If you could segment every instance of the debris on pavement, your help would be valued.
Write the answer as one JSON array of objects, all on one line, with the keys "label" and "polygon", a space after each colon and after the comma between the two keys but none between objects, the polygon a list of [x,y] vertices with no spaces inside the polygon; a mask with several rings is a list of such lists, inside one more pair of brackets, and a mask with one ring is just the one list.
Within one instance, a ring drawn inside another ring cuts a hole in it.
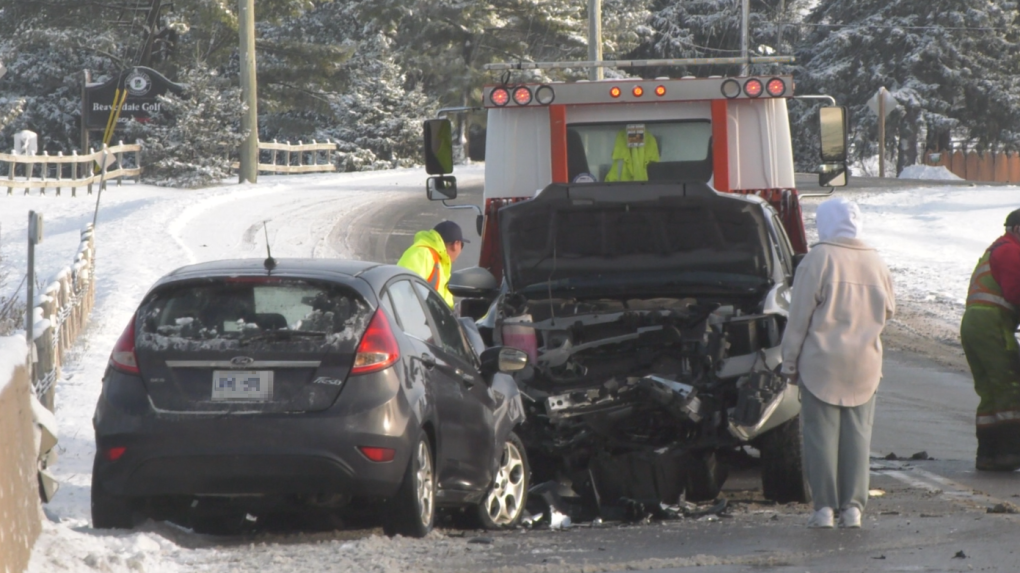
[{"label": "debris on pavement", "polygon": [[1016,514],[1020,513],[1020,508],[1013,504],[1007,502],[1003,502],[987,508],[987,513],[992,514]]},{"label": "debris on pavement", "polygon": [[964,552],[962,549],[955,554],[953,558],[955,558],[964,559],[968,557]]},{"label": "debris on pavement", "polygon": [[881,459],[891,461],[933,461],[936,459],[928,455],[928,451],[920,451],[913,454],[909,457],[900,457],[892,451]]},{"label": "debris on pavement", "polygon": [[476,537],[469,539],[467,543],[472,544],[493,544],[494,542],[493,538],[489,537]]},{"label": "debris on pavement", "polygon": [[870,489],[868,493],[870,497],[881,497],[885,495],[886,493],[885,491],[881,489],[876,488],[874,489]]}]

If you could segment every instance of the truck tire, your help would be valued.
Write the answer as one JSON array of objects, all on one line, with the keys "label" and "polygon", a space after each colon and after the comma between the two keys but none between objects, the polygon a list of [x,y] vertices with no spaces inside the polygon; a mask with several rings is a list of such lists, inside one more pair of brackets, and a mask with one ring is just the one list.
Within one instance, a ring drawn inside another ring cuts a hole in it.
[{"label": "truck tire", "polygon": [[802,456],[802,440],[799,415],[761,436],[758,441],[761,457],[761,477],[764,498],[780,503],[805,502],[810,501],[810,495],[804,474]]},{"label": "truck tire", "polygon": [[496,475],[486,495],[478,506],[478,516],[482,526],[491,530],[514,528],[519,522],[524,512],[530,485],[530,471],[527,454],[523,443],[515,433],[511,432],[508,436],[504,446]]},{"label": "truck tire", "polygon": [[390,502],[384,524],[384,532],[391,536],[399,534],[409,537],[422,538],[430,532],[434,524],[436,488],[435,467],[429,438],[426,433],[422,432],[418,442],[412,452],[403,481],[397,494]]},{"label": "truck tire", "polygon": [[131,498],[109,494],[104,488],[103,483],[94,477],[91,489],[91,512],[93,528],[100,529],[132,529],[135,523]]}]

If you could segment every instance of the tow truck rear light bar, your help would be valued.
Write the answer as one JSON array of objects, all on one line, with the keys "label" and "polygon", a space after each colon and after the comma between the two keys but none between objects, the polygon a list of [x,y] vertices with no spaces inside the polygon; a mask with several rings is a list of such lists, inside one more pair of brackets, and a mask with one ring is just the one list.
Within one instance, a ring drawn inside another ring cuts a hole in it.
[{"label": "tow truck rear light bar", "polygon": [[775,76],[771,77],[721,77],[644,80],[636,78],[592,82],[584,81],[543,84],[498,85],[485,87],[483,93],[484,106],[490,108],[547,106],[553,103],[568,105],[581,105],[622,103],[700,101],[724,99],[764,99],[784,97],[793,97],[793,82],[791,76]]}]

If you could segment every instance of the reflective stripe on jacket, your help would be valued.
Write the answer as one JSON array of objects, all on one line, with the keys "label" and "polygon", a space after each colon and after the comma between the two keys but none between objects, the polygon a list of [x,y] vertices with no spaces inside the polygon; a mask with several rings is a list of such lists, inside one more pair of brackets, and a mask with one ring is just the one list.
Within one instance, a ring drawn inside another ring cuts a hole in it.
[{"label": "reflective stripe on jacket", "polygon": [[977,305],[994,306],[1015,313],[1017,308],[1002,296],[1002,289],[992,275],[990,260],[992,252],[997,244],[993,244],[982,256],[973,272],[967,299],[967,306]]},{"label": "reflective stripe on jacket", "polygon": [[452,264],[441,236],[434,230],[416,232],[413,244],[404,252],[397,264],[421,276],[438,292],[452,308],[455,300],[447,287],[451,271]]}]

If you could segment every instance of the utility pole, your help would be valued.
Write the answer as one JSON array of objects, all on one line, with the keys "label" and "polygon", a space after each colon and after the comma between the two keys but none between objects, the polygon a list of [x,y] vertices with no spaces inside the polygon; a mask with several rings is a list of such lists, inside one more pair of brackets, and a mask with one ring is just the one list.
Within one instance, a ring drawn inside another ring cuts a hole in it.
[{"label": "utility pole", "polygon": [[884,161],[885,157],[885,118],[886,114],[885,107],[885,89],[883,85],[879,91],[878,96],[879,136],[879,177],[884,179],[885,175]]},{"label": "utility pole", "polygon": [[238,18],[240,42],[240,80],[242,95],[242,102],[248,107],[241,117],[241,129],[248,133],[241,145],[239,163],[239,182],[257,183],[258,162],[257,85],[255,51],[254,15],[254,0],[238,0],[239,4]]},{"label": "utility pole", "polygon": [[748,31],[749,9],[749,0],[741,0],[741,57],[746,61],[741,67],[741,76],[748,76],[750,71],[748,61]]},{"label": "utility pole", "polygon": [[[588,0],[589,26],[589,36],[588,59],[592,61],[602,61],[602,54],[601,5],[601,0]],[[603,79],[603,69],[600,67],[594,67],[589,69],[589,79],[594,81]]]}]

